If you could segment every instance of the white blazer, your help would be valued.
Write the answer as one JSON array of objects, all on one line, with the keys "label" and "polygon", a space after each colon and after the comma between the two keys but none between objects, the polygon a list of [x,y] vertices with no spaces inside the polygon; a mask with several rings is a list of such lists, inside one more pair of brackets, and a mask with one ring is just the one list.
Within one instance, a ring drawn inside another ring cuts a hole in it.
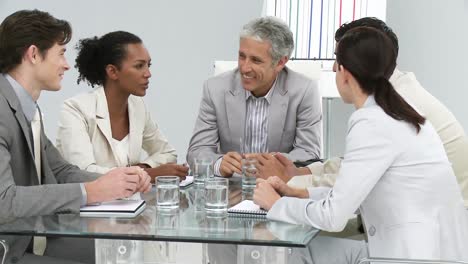
[{"label": "white blazer", "polygon": [[299,224],[307,224],[326,231],[341,231],[355,212],[359,209],[363,219],[368,236],[369,255],[375,257],[385,257],[431,259],[447,259],[468,260],[468,221],[461,193],[440,139],[433,127],[427,120],[418,135],[414,127],[405,122],[395,120],[389,116],[375,103],[374,98],[370,96],[363,107],[353,113],[349,121],[345,153],[334,188],[325,187],[309,188],[310,199],[283,197],[274,204],[267,216],[270,219]]},{"label": "white blazer", "polygon": [[[451,163],[465,202],[465,207],[468,207],[468,163],[465,158],[468,156],[468,139],[461,125],[450,111],[436,98],[429,93],[418,81],[413,73],[409,72],[402,72],[396,69],[390,79],[390,81],[397,92],[421,114],[429,120],[441,139],[445,149],[448,158]],[[340,165],[340,159],[335,159],[330,161],[326,161],[323,165],[319,162],[308,165],[309,169],[313,172],[313,176],[295,176],[288,184],[294,186],[302,187],[311,186],[320,186],[316,184],[326,184],[333,185],[334,178],[322,179],[323,173],[336,173]]]},{"label": "white blazer", "polygon": [[[93,172],[104,173],[115,167],[128,165],[119,163],[111,143],[112,134],[107,102],[104,90],[101,86],[88,93],[81,94],[66,100],[63,105],[61,112],[57,137],[57,148],[66,160],[82,169]],[[144,163],[154,167],[170,162],[176,162],[177,156],[174,148],[170,145],[155,123],[153,122],[142,98],[131,95],[128,100],[128,107],[130,128],[129,133],[129,160],[131,164]],[[143,149],[147,154],[147,158],[141,160]]]}]

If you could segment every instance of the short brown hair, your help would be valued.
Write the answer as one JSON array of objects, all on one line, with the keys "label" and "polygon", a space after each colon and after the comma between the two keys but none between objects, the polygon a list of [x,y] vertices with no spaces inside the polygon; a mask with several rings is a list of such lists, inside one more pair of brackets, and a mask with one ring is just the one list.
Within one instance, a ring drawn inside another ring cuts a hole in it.
[{"label": "short brown hair", "polygon": [[48,13],[36,9],[34,10],[23,10],[15,12],[6,18],[0,25],[0,73],[6,73],[13,69],[21,63],[22,57],[27,49],[32,45],[36,46],[43,57],[46,56],[48,50],[56,43],[63,45],[67,44],[71,40],[72,34],[72,30],[70,24],[64,20],[57,19]]}]

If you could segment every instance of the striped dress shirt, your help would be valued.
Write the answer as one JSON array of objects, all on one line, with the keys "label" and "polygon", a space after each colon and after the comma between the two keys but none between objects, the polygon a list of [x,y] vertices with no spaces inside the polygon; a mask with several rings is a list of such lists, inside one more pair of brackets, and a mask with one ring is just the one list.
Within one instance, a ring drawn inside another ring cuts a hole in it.
[{"label": "striped dress shirt", "polygon": [[[241,154],[248,153],[263,153],[268,152],[268,119],[269,109],[276,84],[276,79],[271,88],[265,96],[261,97],[256,97],[249,91],[245,91],[246,103],[246,113],[244,137],[240,139]],[[219,176],[221,175],[220,170],[222,160],[222,156],[216,162],[214,166],[214,173]]]}]

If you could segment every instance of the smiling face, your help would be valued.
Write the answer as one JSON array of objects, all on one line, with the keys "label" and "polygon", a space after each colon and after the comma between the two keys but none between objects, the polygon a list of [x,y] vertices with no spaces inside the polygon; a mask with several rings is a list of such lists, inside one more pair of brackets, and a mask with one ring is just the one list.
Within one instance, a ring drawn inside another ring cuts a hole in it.
[{"label": "smiling face", "polygon": [[138,96],[144,96],[148,87],[149,83],[149,79],[151,76],[150,68],[151,64],[151,59],[149,54],[147,50],[142,43],[136,44],[128,44],[126,47],[126,57],[122,61],[119,68],[115,71],[116,80],[120,88],[126,92],[133,95]]},{"label": "smiling face", "polygon": [[64,55],[66,50],[65,45],[60,45],[56,43],[42,55],[38,54],[39,57],[38,62],[35,66],[36,70],[36,79],[39,85],[42,90],[57,91],[61,89],[61,83],[65,71],[69,70],[69,66]]},{"label": "smiling face", "polygon": [[283,68],[288,59],[286,56],[280,59],[280,61],[274,64],[270,52],[271,48],[271,44],[265,41],[263,42],[250,38],[240,38],[240,44],[238,62],[238,68],[240,72],[242,85],[244,89],[249,91],[256,96],[263,96],[267,94],[278,74]]}]

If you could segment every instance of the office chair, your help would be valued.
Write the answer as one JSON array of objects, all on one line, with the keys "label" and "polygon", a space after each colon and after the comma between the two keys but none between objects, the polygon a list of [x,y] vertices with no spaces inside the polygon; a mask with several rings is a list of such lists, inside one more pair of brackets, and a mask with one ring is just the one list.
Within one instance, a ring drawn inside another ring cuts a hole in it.
[{"label": "office chair", "polygon": [[0,240],[0,244],[2,245],[4,249],[4,253],[1,261],[0,264],[4,264],[5,262],[6,257],[8,252],[8,245],[5,240]]}]

